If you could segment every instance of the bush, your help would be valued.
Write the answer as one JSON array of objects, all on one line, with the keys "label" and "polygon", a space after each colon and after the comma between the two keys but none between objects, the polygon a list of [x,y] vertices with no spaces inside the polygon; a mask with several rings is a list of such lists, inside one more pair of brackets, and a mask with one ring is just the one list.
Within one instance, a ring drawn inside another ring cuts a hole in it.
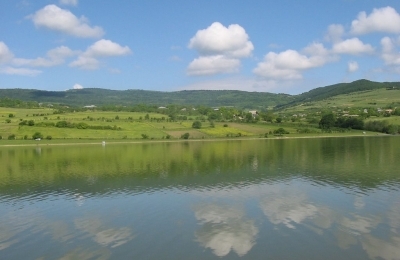
[{"label": "bush", "polygon": [[28,135],[24,135],[24,140],[27,140],[28,139]]},{"label": "bush", "polygon": [[15,134],[12,134],[8,136],[8,140],[15,140],[16,138]]},{"label": "bush", "polygon": [[5,123],[11,123],[11,120],[9,119],[4,120],[7,122]]},{"label": "bush", "polygon": [[166,137],[166,139],[171,139],[171,135],[168,134]]},{"label": "bush", "polygon": [[143,139],[148,139],[150,137],[146,134],[143,134],[141,135]]},{"label": "bush", "polygon": [[192,125],[192,128],[199,129],[200,129],[202,125],[200,121],[194,121]]},{"label": "bush", "polygon": [[32,137],[34,139],[40,139],[38,138],[43,139],[43,135],[39,132],[37,132],[33,134]]},{"label": "bush", "polygon": [[52,140],[52,136],[49,135],[47,136],[46,137],[47,140]]},{"label": "bush", "polygon": [[224,124],[223,127],[228,127],[228,124]]},{"label": "bush", "polygon": [[181,135],[181,139],[188,139],[190,135],[189,133],[184,133],[186,134]]},{"label": "bush", "polygon": [[289,132],[288,132],[283,128],[279,128],[275,130],[272,132],[275,134],[281,135],[284,134],[289,134]]}]

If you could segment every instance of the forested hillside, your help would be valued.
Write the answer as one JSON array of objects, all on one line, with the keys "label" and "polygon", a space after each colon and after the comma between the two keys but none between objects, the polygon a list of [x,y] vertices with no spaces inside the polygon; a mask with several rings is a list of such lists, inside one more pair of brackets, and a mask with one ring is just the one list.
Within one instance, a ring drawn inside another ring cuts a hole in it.
[{"label": "forested hillside", "polygon": [[31,101],[63,104],[73,106],[77,106],[94,105],[98,106],[105,105],[122,105],[131,106],[139,104],[166,106],[170,104],[183,105],[201,105],[213,107],[222,106],[233,106],[242,108],[273,107],[279,104],[286,103],[293,101],[293,96],[286,94],[277,94],[261,92],[252,92],[225,90],[218,91],[214,90],[198,90],[188,91],[166,92],[139,90],[113,90],[89,88],[89,89],[61,91],[49,91],[18,89],[0,89],[0,98],[5,97],[27,101]]},{"label": "forested hillside", "polygon": [[251,92],[231,90],[188,90],[172,92],[166,92],[142,90],[112,90],[91,88],[78,90],[56,91],[48,91],[28,89],[0,89],[0,100],[11,99],[15,99],[26,102],[49,103],[61,104],[71,106],[79,106],[94,105],[99,106],[110,105],[131,106],[142,104],[160,106],[167,106],[171,104],[180,105],[188,105],[197,106],[201,105],[211,107],[230,106],[234,106],[238,108],[257,109],[274,107],[278,109],[285,108],[306,102],[317,101],[343,94],[347,94],[355,92],[384,88],[391,89],[400,89],[400,82],[374,82],[366,80],[360,80],[350,83],[342,83],[314,89],[299,95],[279,94],[260,92]]}]

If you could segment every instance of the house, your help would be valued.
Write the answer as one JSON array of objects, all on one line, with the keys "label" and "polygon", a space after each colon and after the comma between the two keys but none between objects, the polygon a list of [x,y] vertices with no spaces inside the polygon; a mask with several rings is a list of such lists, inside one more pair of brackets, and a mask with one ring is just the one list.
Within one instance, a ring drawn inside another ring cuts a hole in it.
[{"label": "house", "polygon": [[96,108],[96,106],[94,105],[86,105],[88,106],[84,106],[84,108]]},{"label": "house", "polygon": [[256,117],[257,115],[257,111],[256,110],[252,110],[248,112],[251,113],[253,117]]}]

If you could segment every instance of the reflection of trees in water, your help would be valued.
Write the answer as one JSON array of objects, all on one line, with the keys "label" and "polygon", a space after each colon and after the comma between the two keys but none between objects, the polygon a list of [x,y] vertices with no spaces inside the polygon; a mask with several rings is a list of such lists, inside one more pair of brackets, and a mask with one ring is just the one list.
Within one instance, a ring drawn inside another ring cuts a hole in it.
[{"label": "reflection of trees in water", "polygon": [[[237,173],[250,170],[251,174],[246,174],[247,178],[255,180],[291,178],[299,176],[315,181],[344,186],[357,186],[363,188],[375,187],[389,180],[399,183],[400,179],[397,173],[397,162],[400,152],[397,148],[400,143],[398,138],[384,138],[343,138],[268,140],[210,142],[154,143],[119,145],[111,145],[102,150],[100,142],[98,146],[38,147],[8,148],[0,159],[0,185],[18,182],[34,187],[37,180],[53,183],[70,179],[89,179],[88,176],[101,180],[113,181],[118,178],[135,178],[136,182],[145,179],[157,182],[160,178],[176,182],[185,179],[186,183],[179,183],[179,185],[194,185],[190,178],[202,177],[202,181],[209,182],[205,185],[221,185],[243,181],[243,175]],[[37,157],[38,149],[41,149],[41,156]],[[158,187],[161,183],[155,183]]]},{"label": "reflection of trees in water", "polygon": [[258,232],[258,229],[252,220],[246,218],[244,211],[240,209],[223,205],[211,204],[202,204],[195,207],[194,209],[196,218],[202,226],[195,234],[197,240],[203,247],[212,249],[215,255],[222,257],[228,255],[231,250],[238,254],[240,256],[247,254],[255,244],[255,239]]}]

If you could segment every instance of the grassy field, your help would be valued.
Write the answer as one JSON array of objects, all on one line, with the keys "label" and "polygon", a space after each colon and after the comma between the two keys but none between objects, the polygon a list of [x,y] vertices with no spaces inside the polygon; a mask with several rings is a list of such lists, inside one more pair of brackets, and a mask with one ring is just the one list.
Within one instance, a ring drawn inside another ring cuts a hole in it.
[{"label": "grassy field", "polygon": [[306,102],[300,105],[291,107],[284,110],[287,112],[291,112],[295,113],[304,112],[315,110],[332,109],[339,108],[343,109],[347,109],[355,107],[360,108],[367,108],[371,107],[376,108],[383,108],[387,106],[392,103],[400,102],[400,90],[396,90],[376,89],[377,90],[366,91],[347,94],[342,95],[338,95],[324,100],[313,102]]},{"label": "grassy field", "polygon": [[[144,119],[147,113],[127,112],[114,112],[94,111],[78,112],[62,114],[53,114],[53,109],[30,109],[0,108],[0,136],[2,136],[1,144],[15,143],[20,140],[26,144],[36,144],[32,137],[34,133],[40,132],[44,138],[51,136],[52,140],[46,140],[46,142],[55,143],[67,143],[71,142],[96,143],[100,140],[127,141],[135,141],[139,140],[144,141],[143,135],[146,135],[146,140],[156,140],[179,139],[184,133],[189,133],[189,139],[234,138],[264,138],[266,134],[270,138],[282,138],[282,136],[273,135],[273,131],[279,128],[284,128],[289,134],[284,136],[295,137],[326,136],[327,134],[310,125],[300,125],[296,123],[287,122],[278,124],[261,122],[254,124],[246,123],[224,122],[215,122],[213,127],[208,121],[202,122],[202,127],[199,129],[192,128],[193,120],[174,122],[167,122],[167,116],[161,114],[151,113],[148,120]],[[60,121],[65,121],[76,124],[84,123],[90,126],[108,126],[113,129],[102,130],[96,129],[61,128],[53,126],[39,126],[43,123],[51,123],[55,124]],[[333,134],[342,136],[346,135],[363,134],[362,131],[352,131],[344,133],[333,133]],[[312,129],[312,133],[304,134],[299,134],[297,129],[303,129],[308,128]],[[33,126],[19,124],[25,120],[29,121],[34,120]],[[383,119],[399,122],[400,117],[388,117]],[[13,134],[16,140],[6,140]]]}]

